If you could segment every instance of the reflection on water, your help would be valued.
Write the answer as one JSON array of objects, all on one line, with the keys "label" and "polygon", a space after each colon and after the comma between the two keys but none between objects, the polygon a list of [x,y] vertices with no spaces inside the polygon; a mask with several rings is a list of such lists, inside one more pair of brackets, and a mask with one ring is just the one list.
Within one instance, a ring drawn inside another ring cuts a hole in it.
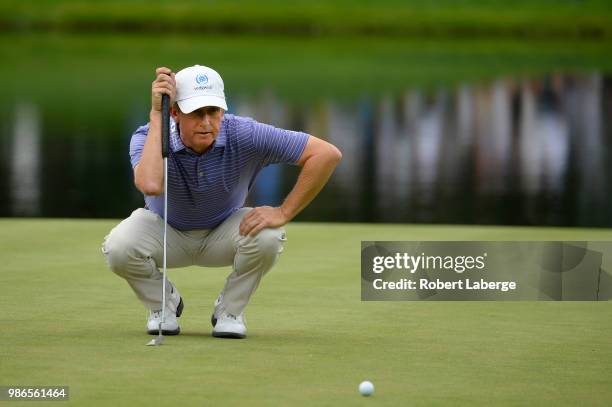
[{"label": "reflection on water", "polygon": [[[612,144],[610,127],[604,121],[612,109],[612,93],[609,79],[595,73],[582,75],[557,75],[521,80],[501,79],[483,85],[463,84],[455,88],[426,93],[418,89],[407,89],[403,94],[372,99],[367,97],[351,102],[329,100],[305,110],[285,103],[269,93],[255,99],[237,96],[232,99],[230,111],[281,127],[301,129],[331,141],[343,151],[343,160],[325,191],[299,219],[305,220],[557,225],[612,227],[612,207],[607,203],[612,187],[610,157]],[[135,207],[142,204],[142,198],[133,186],[127,154],[130,131],[147,118],[143,107],[127,109],[124,118],[99,117],[47,119],[39,106],[23,103],[11,107],[11,129],[3,126],[0,147],[3,159],[2,171],[0,216],[124,217]],[[273,165],[262,172],[249,198],[249,204],[277,204],[290,189],[297,170]],[[92,132],[104,137],[91,137]]]},{"label": "reflection on water", "polygon": [[13,135],[13,142],[10,157],[10,189],[11,193],[10,206],[10,214],[18,215],[34,216],[40,214],[40,188],[39,177],[40,149],[40,135],[39,115],[36,106],[29,104],[18,104],[15,108],[15,119]]}]

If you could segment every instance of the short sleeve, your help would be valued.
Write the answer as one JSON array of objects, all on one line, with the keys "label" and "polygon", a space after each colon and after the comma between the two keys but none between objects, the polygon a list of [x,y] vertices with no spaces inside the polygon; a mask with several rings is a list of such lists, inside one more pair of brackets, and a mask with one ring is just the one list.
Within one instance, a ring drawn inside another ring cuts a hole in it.
[{"label": "short sleeve", "polygon": [[130,151],[129,151],[131,163],[133,168],[139,163],[142,153],[148,132],[149,124],[145,124],[147,125],[140,126],[133,134],[131,138],[130,145]]},{"label": "short sleeve", "polygon": [[277,128],[273,126],[253,121],[253,143],[255,148],[259,155],[263,156],[264,165],[279,163],[295,164],[301,156],[307,143],[309,136],[307,133],[293,131]]}]

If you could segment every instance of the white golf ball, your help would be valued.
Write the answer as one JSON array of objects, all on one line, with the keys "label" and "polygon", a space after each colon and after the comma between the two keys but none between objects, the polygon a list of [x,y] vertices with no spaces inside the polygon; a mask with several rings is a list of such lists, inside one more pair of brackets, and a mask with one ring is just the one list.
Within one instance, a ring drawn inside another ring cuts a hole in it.
[{"label": "white golf ball", "polygon": [[364,381],[360,383],[359,387],[359,391],[362,396],[367,396],[365,397],[372,395],[374,391],[374,385],[369,381]]}]

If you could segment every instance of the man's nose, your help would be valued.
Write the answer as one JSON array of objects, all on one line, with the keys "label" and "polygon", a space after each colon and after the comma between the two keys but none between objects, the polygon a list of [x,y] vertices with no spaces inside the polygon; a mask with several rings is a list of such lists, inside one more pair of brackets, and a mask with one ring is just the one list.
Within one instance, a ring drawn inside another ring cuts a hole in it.
[{"label": "man's nose", "polygon": [[210,124],[210,116],[208,114],[204,113],[201,118],[202,124],[206,125],[206,126]]}]

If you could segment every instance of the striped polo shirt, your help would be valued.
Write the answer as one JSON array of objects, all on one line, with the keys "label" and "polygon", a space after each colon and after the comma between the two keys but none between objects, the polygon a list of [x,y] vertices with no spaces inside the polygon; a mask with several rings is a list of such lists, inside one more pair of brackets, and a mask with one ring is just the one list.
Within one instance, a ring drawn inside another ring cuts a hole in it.
[{"label": "striped polo shirt", "polygon": [[[260,123],[250,118],[225,114],[218,136],[211,148],[199,155],[183,144],[174,121],[171,118],[170,147],[168,159],[168,224],[179,230],[211,229],[215,227],[243,206],[248,193],[259,171],[267,165],[278,163],[295,164],[301,156],[306,145],[309,135],[305,133],[286,130]],[[134,168],[139,162],[148,132],[149,123],[138,128],[132,135],[130,146],[131,163]],[[157,196],[145,196],[145,207],[163,217],[164,194]]]}]

